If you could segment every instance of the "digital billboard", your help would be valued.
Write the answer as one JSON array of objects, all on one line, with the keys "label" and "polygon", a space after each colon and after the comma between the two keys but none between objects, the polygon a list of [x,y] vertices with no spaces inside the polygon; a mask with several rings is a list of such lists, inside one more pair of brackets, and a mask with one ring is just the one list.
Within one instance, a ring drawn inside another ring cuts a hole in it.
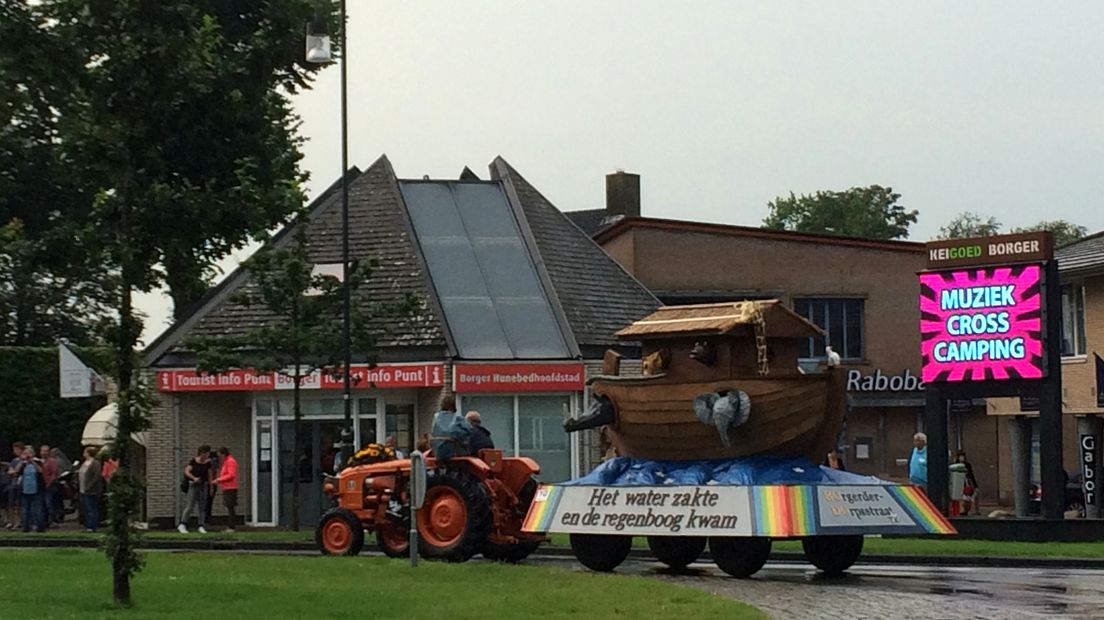
[{"label": "digital billboard", "polygon": [[925,383],[942,381],[951,382],[1043,378],[1044,372],[1042,267],[1036,263],[1007,266],[924,273],[920,275],[922,378]]}]

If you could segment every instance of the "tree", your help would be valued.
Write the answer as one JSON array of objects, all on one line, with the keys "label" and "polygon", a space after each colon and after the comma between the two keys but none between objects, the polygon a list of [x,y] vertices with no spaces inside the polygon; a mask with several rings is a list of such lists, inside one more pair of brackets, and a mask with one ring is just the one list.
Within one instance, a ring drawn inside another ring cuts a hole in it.
[{"label": "tree", "polygon": [[[27,81],[45,80],[52,86],[34,114],[49,116],[51,154],[71,174],[83,200],[50,221],[60,238],[70,238],[97,272],[116,278],[115,305],[118,317],[110,333],[115,346],[114,377],[119,391],[117,434],[111,450],[119,465],[110,483],[108,513],[112,523],[104,544],[112,565],[114,598],[124,604],[130,600],[130,578],[142,567],[134,521],[141,505],[142,487],[131,470],[130,436],[148,426],[152,394],[138,377],[135,350],[142,325],[133,308],[133,293],[151,290],[182,269],[191,276],[209,272],[211,260],[301,205],[297,124],[287,99],[288,91],[309,85],[312,68],[302,61],[302,26],[314,15],[316,4],[308,0],[256,3],[193,0],[189,2],[52,0],[20,2],[6,1],[4,11],[13,8],[33,26],[32,50],[4,48],[1,61],[6,68],[28,53],[39,59]],[[332,21],[334,3],[322,0],[317,4]]]},{"label": "tree", "polygon": [[[317,370],[344,378],[342,328],[343,291],[341,282],[332,277],[314,274],[306,235],[308,224],[305,215],[291,225],[286,237],[263,247],[244,263],[250,274],[249,284],[231,299],[234,303],[262,308],[271,316],[268,320],[238,336],[194,338],[186,346],[197,354],[199,371],[216,373],[235,368],[252,368],[265,371],[276,371],[292,380],[294,452],[297,456],[304,454],[300,391],[303,380]],[[395,303],[370,303],[366,309],[354,309],[351,315],[351,345],[367,364],[374,364],[376,355],[376,335],[368,326],[374,319],[387,318],[399,321],[412,315],[419,305],[417,299],[409,295]],[[362,261],[350,273],[349,288],[355,292],[371,276],[376,261]],[[299,530],[300,477],[296,475],[293,480],[290,527],[294,532]]]},{"label": "tree", "polygon": [[1012,229],[1012,232],[1017,233],[1047,231],[1051,232],[1053,236],[1055,246],[1062,246],[1077,240],[1085,236],[1089,230],[1086,227],[1074,224],[1064,220],[1055,220],[1051,221],[1043,220],[1032,226]]},{"label": "tree", "polygon": [[21,220],[14,219],[0,228],[0,344],[7,346],[50,346],[63,339],[75,344],[93,344],[100,341],[99,334],[110,315],[112,285],[108,276],[98,277],[84,269],[52,269],[48,266],[48,242],[29,240]]},{"label": "tree", "polygon": [[893,193],[892,188],[872,185],[868,187],[857,187],[842,191],[819,191],[812,195],[795,196],[791,191],[789,197],[778,197],[768,204],[769,214],[763,221],[764,228],[877,239],[890,239],[907,238],[909,225],[918,221],[918,210],[908,211],[897,203],[901,194]]},{"label": "tree", "polygon": [[955,216],[948,224],[940,228],[938,239],[952,239],[998,235],[1002,225],[995,217],[989,216],[988,217],[976,212],[964,211]]}]

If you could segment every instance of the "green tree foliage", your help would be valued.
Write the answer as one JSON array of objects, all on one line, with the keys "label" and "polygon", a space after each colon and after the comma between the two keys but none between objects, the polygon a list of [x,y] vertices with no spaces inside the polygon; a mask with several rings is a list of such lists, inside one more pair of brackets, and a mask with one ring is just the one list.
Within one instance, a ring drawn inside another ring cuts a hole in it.
[{"label": "green tree foliage", "polygon": [[1012,229],[1012,232],[1017,233],[1047,231],[1051,232],[1054,240],[1055,246],[1062,246],[1077,240],[1085,236],[1089,232],[1086,227],[1074,224],[1064,220],[1055,220],[1051,221],[1043,220],[1032,226]]},{"label": "green tree foliage", "polygon": [[[0,67],[17,69],[11,84],[17,95],[5,95],[2,109],[23,124],[1,135],[7,142],[0,151],[17,154],[24,144],[40,146],[76,190],[72,201],[62,201],[45,211],[8,203],[3,223],[33,209],[77,254],[90,269],[116,280],[113,305],[119,315],[110,336],[115,347],[114,375],[119,390],[117,444],[111,451],[120,464],[109,488],[109,514],[115,517],[106,547],[112,562],[114,598],[122,603],[130,601],[130,578],[141,565],[131,519],[139,511],[142,488],[131,470],[130,435],[147,427],[151,397],[137,377],[135,350],[142,325],[133,308],[133,295],[169,283],[178,312],[197,296],[213,262],[258,233],[288,218],[302,203],[297,121],[291,111],[288,94],[309,85],[314,68],[303,62],[303,28],[318,10],[333,22],[335,3],[321,0],[285,0],[261,3],[218,0],[178,1],[2,0],[4,35],[14,32],[20,43],[0,36]],[[30,232],[40,230],[36,219],[21,217]],[[38,177],[23,170],[14,179]]]},{"label": "green tree foliage", "polygon": [[857,187],[842,191],[819,191],[812,195],[795,196],[791,191],[789,197],[778,197],[768,204],[769,214],[763,221],[764,228],[876,239],[891,239],[908,238],[908,227],[918,219],[918,210],[909,211],[897,203],[901,194],[893,193],[892,188],[872,185],[868,187]]},{"label": "green tree foliage", "polygon": [[[234,368],[254,368],[266,371],[277,371],[293,380],[294,454],[303,455],[300,392],[302,381],[318,368],[335,377],[344,377],[343,356],[343,289],[337,278],[315,274],[306,235],[308,224],[304,215],[284,235],[262,248],[245,263],[250,275],[248,284],[232,298],[235,303],[261,309],[270,315],[267,321],[238,336],[191,339],[186,346],[197,354],[199,370],[214,373]],[[376,355],[376,335],[369,325],[383,317],[396,324],[413,315],[419,306],[418,299],[409,295],[394,303],[378,302],[352,309],[350,336],[352,348],[363,362],[374,364]],[[350,271],[349,284],[351,292],[357,290],[371,275],[376,262],[361,262]],[[290,525],[296,532],[299,528],[300,476],[294,476]]]},{"label": "green tree foliage", "polygon": [[94,344],[109,318],[113,282],[109,274],[100,274],[88,269],[68,269],[48,266],[49,242],[28,238],[21,220],[14,219],[0,228],[0,343],[6,346],[48,346],[62,339],[77,344]]},{"label": "green tree foliage", "polygon": [[[88,2],[84,0],[0,0],[0,79],[7,95],[0,95],[0,120],[13,121],[0,128],[0,171],[0,225],[19,216],[32,238],[58,228],[58,224],[85,219],[95,203],[97,188],[114,187],[107,170],[118,166],[108,145],[121,140],[139,165],[132,166],[149,208],[133,215],[160,238],[155,262],[173,300],[178,319],[205,292],[216,261],[248,243],[253,236],[286,222],[302,202],[301,143],[288,95],[308,86],[319,67],[303,62],[303,27],[317,17],[336,26],[334,3],[327,0],[287,0],[265,3],[217,0]],[[71,245],[55,247],[49,256],[87,258],[89,249]]]},{"label": "green tree foliage", "polygon": [[940,228],[938,239],[953,239],[975,237],[990,236],[999,234],[1002,224],[994,217],[981,214],[976,212],[966,211],[960,213],[944,226]]}]

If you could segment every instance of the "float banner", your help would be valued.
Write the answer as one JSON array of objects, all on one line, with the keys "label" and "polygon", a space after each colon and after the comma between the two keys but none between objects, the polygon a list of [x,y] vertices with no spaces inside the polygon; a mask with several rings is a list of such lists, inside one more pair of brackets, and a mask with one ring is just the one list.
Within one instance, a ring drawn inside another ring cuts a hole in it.
[{"label": "float banner", "polygon": [[920,274],[920,289],[922,379],[925,383],[1020,379],[1039,379],[1045,376],[1042,309],[1042,269],[1040,265],[1015,265],[980,269],[944,272],[928,272]]},{"label": "float banner", "polygon": [[[251,369],[236,369],[216,374],[201,374],[193,369],[157,371],[157,385],[160,392],[253,391],[289,390],[294,389],[294,381],[288,373],[262,372]],[[357,389],[380,388],[438,387],[444,385],[444,365],[440,363],[417,363],[413,364],[383,364],[372,367],[365,365],[351,365],[350,380],[352,387]],[[343,389],[343,375],[335,375],[316,370],[301,379],[300,389],[321,390]]]},{"label": "float banner", "polygon": [[542,485],[538,490],[523,526],[525,532],[609,534],[632,536],[665,535],[700,536],[756,536],[789,537],[838,534],[956,534],[955,530],[917,488],[900,485],[788,485],[626,486],[622,487]]}]

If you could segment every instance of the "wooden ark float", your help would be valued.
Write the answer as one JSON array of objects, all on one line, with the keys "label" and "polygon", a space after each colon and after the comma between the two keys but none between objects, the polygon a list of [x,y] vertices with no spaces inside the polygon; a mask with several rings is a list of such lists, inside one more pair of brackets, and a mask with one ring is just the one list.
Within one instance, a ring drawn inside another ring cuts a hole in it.
[{"label": "wooden ark float", "polygon": [[[608,353],[603,375],[590,379],[594,403],[586,415],[564,425],[569,432],[603,426],[619,455],[637,458],[677,460],[721,459],[756,455],[803,456],[819,464],[833,448],[843,420],[845,404],[844,377],[840,368],[828,367],[818,374],[804,374],[798,367],[799,353],[811,337],[825,337],[824,331],[775,300],[664,307],[616,333],[621,340],[641,341],[645,376],[621,377],[616,353]],[[739,392],[744,404],[751,403],[742,424],[737,414],[735,424],[725,429],[701,419],[709,413],[695,410],[695,400],[711,393],[736,399]]]}]

